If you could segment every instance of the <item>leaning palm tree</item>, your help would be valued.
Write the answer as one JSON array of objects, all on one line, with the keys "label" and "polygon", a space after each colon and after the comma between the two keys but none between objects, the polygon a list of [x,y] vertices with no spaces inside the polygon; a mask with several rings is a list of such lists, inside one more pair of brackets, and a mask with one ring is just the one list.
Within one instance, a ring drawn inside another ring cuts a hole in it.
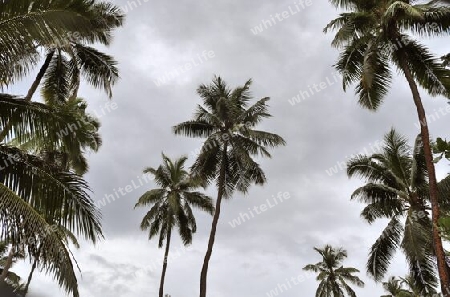
[{"label": "leaning palm tree", "polygon": [[38,62],[41,47],[47,47],[51,45],[64,45],[73,40],[74,34],[77,39],[95,42],[103,42],[110,37],[110,29],[114,26],[114,22],[122,22],[120,18],[113,19],[118,11],[116,7],[106,3],[87,0],[45,1],[40,0],[20,0],[16,1],[2,1],[0,13],[0,53],[0,85],[10,84],[30,71]]},{"label": "leaning palm tree", "polygon": [[[53,274],[60,284],[67,292],[71,292],[75,297],[79,296],[77,280],[71,253],[64,235],[50,226],[49,221],[66,228],[78,236],[95,242],[102,236],[100,221],[100,215],[89,196],[89,188],[86,182],[78,175],[70,171],[65,171],[60,166],[42,158],[25,152],[13,146],[0,144],[0,159],[2,163],[0,178],[0,225],[2,226],[1,239],[11,243],[10,255],[26,246],[30,255],[35,255],[29,250],[40,245],[46,256],[40,259],[40,266],[45,272]],[[17,138],[22,142],[38,138],[57,145],[64,142],[66,146],[75,146],[78,142],[78,137],[85,138],[84,132],[72,133],[62,136],[57,134],[68,125],[76,125],[77,117],[71,112],[65,112],[61,109],[57,110],[43,104],[28,102],[22,99],[0,94],[0,127],[4,127],[7,123],[11,123],[11,137]],[[10,260],[6,265],[6,271],[10,266]],[[5,278],[0,275],[0,283]]]},{"label": "leaning palm tree", "polygon": [[446,296],[450,296],[450,282],[449,271],[445,259],[445,255],[438,229],[439,211],[437,182],[430,144],[430,139],[426,116],[418,86],[422,87],[432,96],[442,95],[450,99],[450,71],[443,66],[440,59],[433,56],[425,45],[414,39],[413,35],[421,36],[425,35],[434,36],[448,35],[450,31],[450,7],[437,1],[432,1],[427,4],[406,0],[397,1],[393,0],[382,1],[376,0],[329,0],[333,5],[348,10],[327,25],[324,31],[337,30],[332,45],[342,50],[335,68],[343,75],[343,84],[344,90],[353,83],[357,83],[356,90],[360,104],[365,108],[376,110],[381,104],[389,89],[392,75],[391,66],[395,66],[405,77],[411,90],[413,99],[421,126],[421,134],[424,150],[430,187],[430,195],[432,210],[433,242],[438,264],[439,275],[442,289]]},{"label": "leaning palm tree", "polygon": [[327,245],[321,249],[314,247],[314,250],[318,252],[322,256],[322,260],[315,264],[306,265],[303,270],[317,273],[318,275],[316,279],[320,282],[317,290],[316,291],[316,297],[345,297],[344,291],[349,297],[356,297],[356,294],[350,286],[348,282],[359,287],[364,287],[364,282],[358,277],[353,274],[360,272],[358,269],[349,267],[343,267],[342,262],[347,256],[347,252],[341,248],[333,248],[329,245]]},{"label": "leaning palm tree", "polygon": [[163,164],[156,169],[152,168],[145,169],[143,173],[150,173],[154,175],[154,179],[159,188],[153,189],[147,192],[139,198],[136,207],[143,207],[153,205],[143,218],[140,226],[142,230],[149,230],[149,240],[159,233],[159,248],[163,248],[165,239],[166,245],[159,291],[159,297],[163,297],[165,276],[167,268],[171,237],[173,228],[178,227],[179,233],[184,244],[187,245],[192,242],[192,234],[196,232],[197,227],[195,217],[193,213],[192,207],[198,208],[212,215],[214,211],[214,207],[211,198],[195,190],[202,185],[201,180],[192,177],[184,168],[187,157],[182,157],[174,161],[171,160],[163,154]]},{"label": "leaning palm tree", "polygon": [[406,256],[411,276],[424,293],[434,292],[434,288],[437,284],[435,269],[435,253],[432,243],[432,224],[429,214],[430,205],[429,198],[428,174],[425,162],[424,150],[421,137],[417,136],[413,150],[408,145],[407,140],[392,129],[384,138],[384,145],[381,152],[370,155],[359,155],[349,160],[347,166],[347,173],[349,177],[362,177],[367,183],[354,191],[351,199],[358,199],[367,204],[360,215],[370,224],[379,219],[389,219],[390,221],[376,242],[372,245],[367,265],[367,270],[378,282],[384,277],[395,251],[400,248]]},{"label": "leaning palm tree", "polygon": [[[79,7],[76,11],[89,21],[88,26],[90,31],[76,30],[54,35],[49,39],[41,40],[40,36],[34,37],[39,39],[33,42],[38,45],[33,47],[32,52],[22,57],[18,54],[19,58],[9,59],[3,71],[0,63],[0,87],[2,82],[11,83],[16,79],[25,75],[39,61],[39,48],[47,52],[45,59],[25,98],[26,101],[31,101],[32,97],[42,82],[42,94],[45,102],[52,105],[63,103],[70,99],[76,99],[80,85],[81,76],[84,76],[87,82],[97,88],[103,88],[111,98],[112,93],[111,88],[118,78],[118,70],[116,66],[116,62],[112,57],[97,50],[90,45],[94,43],[99,43],[106,46],[110,44],[113,30],[123,24],[124,17],[117,6],[105,2],[85,1],[71,0],[73,6],[75,2]],[[18,18],[27,18],[32,12],[12,8],[5,10],[9,13],[0,14],[0,26],[4,23],[13,23]],[[65,6],[49,5],[39,8],[52,12],[58,9],[62,10]],[[4,139],[10,128],[8,124],[0,134],[0,142]],[[31,3],[37,6],[36,0],[22,0]],[[3,47],[0,38],[0,49]],[[9,56],[7,50],[4,56]]]},{"label": "leaning palm tree", "polygon": [[118,7],[106,2],[101,2],[91,1],[88,9],[93,18],[92,22],[93,30],[87,34],[73,34],[55,43],[41,45],[46,51],[45,59],[36,77],[25,98],[26,100],[30,100],[43,79],[43,86],[42,90],[43,96],[46,101],[51,103],[58,102],[64,102],[69,98],[76,98],[80,84],[81,76],[85,77],[87,82],[96,88],[103,88],[111,98],[112,94],[112,87],[118,78],[118,70],[116,66],[117,62],[112,57],[97,50],[90,45],[97,43],[107,46],[109,46],[112,39],[112,31],[117,28],[123,25],[124,16]]},{"label": "leaning palm tree", "polygon": [[259,155],[266,157],[272,157],[267,149],[286,144],[284,140],[278,135],[254,129],[262,120],[271,116],[268,112],[267,102],[269,98],[262,98],[252,105],[248,105],[252,98],[250,92],[251,80],[247,81],[244,85],[233,90],[229,89],[225,82],[220,77],[216,77],[211,85],[202,85],[196,90],[203,101],[204,106],[198,105],[194,119],[180,124],[174,127],[175,134],[199,138],[206,138],[199,154],[191,169],[195,175],[200,177],[208,183],[215,181],[218,190],[215,210],[207,249],[201,273],[200,286],[200,297],[206,296],[208,266],[212,253],[223,198],[230,198],[235,190],[245,193],[252,183],[262,185],[267,181],[264,172],[252,157]]}]

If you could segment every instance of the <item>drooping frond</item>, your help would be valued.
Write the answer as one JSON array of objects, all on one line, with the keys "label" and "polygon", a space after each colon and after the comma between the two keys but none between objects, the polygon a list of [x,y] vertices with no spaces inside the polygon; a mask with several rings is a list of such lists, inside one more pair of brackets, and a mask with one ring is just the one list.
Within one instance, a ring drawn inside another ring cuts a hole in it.
[{"label": "drooping frond", "polygon": [[45,162],[41,159],[32,155],[28,155],[15,148],[0,146],[0,160],[2,160],[4,165],[0,173],[0,182],[19,195],[25,201],[44,215],[46,219],[49,219],[77,234],[95,242],[102,236],[100,220],[100,214],[94,205],[88,193],[89,188],[86,182],[79,176],[70,172],[61,171],[59,168]]},{"label": "drooping frond", "polygon": [[72,57],[77,60],[81,72],[89,84],[96,88],[102,88],[108,95],[110,98],[112,95],[112,87],[117,81],[119,77],[119,72],[117,67],[117,63],[112,57],[101,52],[91,47],[78,43],[74,44],[75,57]]},{"label": "drooping frond", "polygon": [[376,281],[381,281],[386,273],[393,256],[400,243],[402,234],[404,230],[402,225],[397,217],[393,217],[376,242],[372,245],[368,261],[366,267],[368,273],[374,277]]},{"label": "drooping frond", "polygon": [[[60,286],[68,293],[72,293],[74,297],[79,297],[77,280],[71,258],[63,239],[59,237],[57,233],[52,231],[52,228],[38,212],[34,208],[0,181],[0,220],[2,223],[2,239],[16,244],[21,242],[18,237],[22,234],[24,229],[30,234],[35,234],[36,240],[40,241],[45,251],[45,256],[42,260],[44,269],[49,273],[53,274],[58,281]],[[20,221],[16,220],[20,218]]]},{"label": "drooping frond", "polygon": [[402,39],[404,43],[403,48],[396,52],[393,56],[394,63],[401,69],[400,54],[406,55],[408,64],[415,79],[431,96],[435,96],[442,95],[450,99],[450,70],[445,68],[440,60],[432,55],[426,47],[418,43],[417,41],[409,39],[407,36],[403,36]]}]

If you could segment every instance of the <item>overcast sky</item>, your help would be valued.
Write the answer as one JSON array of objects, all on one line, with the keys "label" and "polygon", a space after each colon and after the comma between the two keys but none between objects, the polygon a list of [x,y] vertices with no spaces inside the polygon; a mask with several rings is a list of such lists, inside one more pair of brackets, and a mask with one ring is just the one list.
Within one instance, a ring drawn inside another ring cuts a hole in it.
[{"label": "overcast sky", "polygon": [[[301,3],[289,0],[273,1],[177,0],[127,1],[114,0],[116,4],[128,11],[126,25],[116,32],[114,44],[105,51],[115,56],[120,64],[121,79],[114,89],[113,106],[102,92],[84,86],[78,93],[88,101],[90,111],[101,117],[103,145],[99,152],[89,156],[90,170],[86,177],[95,193],[93,200],[97,201],[132,183],[137,183],[145,166],[159,166],[162,150],[173,159],[187,153],[193,162],[193,154],[202,142],[172,135],[171,126],[191,118],[199,98],[195,91],[199,84],[210,82],[215,74],[222,76],[233,88],[253,78],[252,90],[255,100],[269,95],[272,118],[264,122],[260,127],[285,137],[288,146],[273,150],[273,159],[260,161],[269,181],[264,187],[253,187],[247,196],[237,194],[230,200],[224,202],[208,276],[208,297],[263,297],[283,283],[291,287],[278,295],[283,297],[314,296],[317,285],[313,275],[304,273],[302,269],[306,264],[319,262],[320,256],[311,249],[328,244],[346,249],[349,256],[344,265],[358,268],[366,285],[366,289],[356,289],[358,296],[376,297],[382,295],[382,288],[366,276],[365,265],[369,249],[387,222],[369,225],[359,218],[363,205],[350,200],[350,195],[362,182],[357,179],[349,180],[340,165],[352,155],[365,150],[371,152],[392,126],[412,140],[418,132],[415,109],[404,77],[396,78],[383,106],[375,113],[359,108],[352,90],[345,94],[332,67],[339,53],[329,45],[333,35],[323,35],[322,28],[339,12],[325,0]],[[157,296],[164,250],[157,249],[157,241],[147,241],[147,233],[139,231],[139,223],[146,210],[133,210],[136,199],[155,185],[148,183],[102,208],[105,240],[96,246],[85,244],[75,253],[83,274],[79,279],[82,297],[116,297]],[[199,228],[189,249],[182,248],[178,236],[173,237],[172,249],[173,257],[169,261],[165,289],[173,297],[198,297],[200,272],[212,218],[199,212],[197,218]],[[266,203],[279,193],[290,198],[234,228],[229,224],[250,208]],[[63,295],[56,284],[40,274],[32,283],[30,297],[55,297]],[[433,136],[449,137],[447,128],[450,116],[445,115],[429,124]],[[423,93],[424,104],[429,113],[447,105],[444,98],[430,98]],[[405,259],[399,253],[388,274],[404,276],[406,270]],[[426,41],[439,56],[447,51],[442,41]],[[29,80],[10,88],[11,93],[26,94]],[[19,263],[15,269],[25,277],[29,270],[29,264]],[[309,91],[312,96],[292,105],[292,98]],[[449,169],[447,164],[438,166],[438,177],[442,178]],[[178,69],[180,74],[163,82],[166,73]],[[276,24],[266,29],[262,20],[270,20],[272,15]],[[286,11],[283,21],[276,20],[276,14]],[[313,89],[322,82],[325,87],[318,92]],[[291,277],[304,279],[295,285]],[[214,187],[206,191],[215,198]]]}]

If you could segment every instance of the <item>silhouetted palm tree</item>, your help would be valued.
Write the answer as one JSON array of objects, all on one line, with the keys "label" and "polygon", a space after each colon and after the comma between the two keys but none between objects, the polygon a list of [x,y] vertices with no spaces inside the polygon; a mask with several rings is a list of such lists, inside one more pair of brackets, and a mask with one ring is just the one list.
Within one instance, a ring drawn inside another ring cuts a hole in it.
[{"label": "silhouetted palm tree", "polygon": [[188,172],[184,169],[184,165],[187,159],[186,157],[179,158],[173,162],[163,154],[163,164],[156,169],[152,168],[145,169],[143,173],[150,173],[154,175],[155,181],[159,188],[150,190],[140,197],[136,207],[152,206],[143,219],[141,225],[141,230],[149,230],[149,239],[159,234],[159,248],[163,247],[164,241],[166,239],[166,246],[162,272],[159,293],[159,297],[163,297],[165,275],[166,273],[172,230],[176,226],[183,242],[186,246],[192,242],[192,234],[197,231],[196,221],[193,212],[192,207],[198,208],[213,215],[214,208],[211,198],[195,190],[201,186],[202,182],[197,179],[193,179]]}]

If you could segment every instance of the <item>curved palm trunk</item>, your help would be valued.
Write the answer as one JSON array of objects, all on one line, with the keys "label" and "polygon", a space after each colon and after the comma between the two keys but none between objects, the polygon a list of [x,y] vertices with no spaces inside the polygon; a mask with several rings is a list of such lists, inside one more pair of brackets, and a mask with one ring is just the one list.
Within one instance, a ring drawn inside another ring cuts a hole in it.
[{"label": "curved palm trunk", "polygon": [[[24,98],[25,101],[30,102],[33,96],[41,82],[41,81],[50,65],[52,59],[55,52],[55,50],[53,50],[48,53],[43,65],[42,66],[35,79],[35,80],[28,91],[27,95]],[[11,126],[10,122],[8,122],[0,133],[0,143],[4,140],[11,128]]]},{"label": "curved palm trunk", "polygon": [[165,276],[167,268],[168,257],[170,246],[171,233],[171,229],[169,229],[168,232],[167,237],[165,254],[162,272],[160,284],[159,293],[159,297],[163,297],[164,286]]},{"label": "curved palm trunk", "polygon": [[425,112],[417,85],[410,70],[405,53],[400,53],[400,64],[411,89],[414,101],[421,126],[421,133],[424,149],[425,158],[429,179],[431,208],[432,212],[432,234],[434,250],[437,258],[437,263],[442,293],[444,297],[450,297],[450,285],[449,272],[440,234],[438,228],[438,221],[440,215],[438,197],[438,188],[430,143],[430,139]]},{"label": "curved palm trunk", "polygon": [[35,79],[26,96],[24,97],[25,101],[31,101],[32,97],[36,91],[40,84],[42,79],[44,76],[50,64],[55,52],[55,50],[51,50],[47,55],[43,65],[42,66]]},{"label": "curved palm trunk", "polygon": [[223,190],[225,181],[225,166],[223,162],[225,161],[227,152],[227,145],[225,145],[222,154],[222,161],[220,174],[219,176],[218,193],[214,215],[212,223],[208,245],[207,251],[205,255],[203,266],[201,271],[200,284],[200,297],[206,297],[207,281],[207,276],[210,258],[211,258],[213,246],[214,244],[216,231],[221,209],[221,202],[224,194]]},{"label": "curved palm trunk", "polygon": [[0,282],[4,282],[5,281],[9,271],[12,266],[15,252],[15,248],[13,247],[12,247],[9,253],[4,267],[3,268],[2,274],[0,276]]}]

